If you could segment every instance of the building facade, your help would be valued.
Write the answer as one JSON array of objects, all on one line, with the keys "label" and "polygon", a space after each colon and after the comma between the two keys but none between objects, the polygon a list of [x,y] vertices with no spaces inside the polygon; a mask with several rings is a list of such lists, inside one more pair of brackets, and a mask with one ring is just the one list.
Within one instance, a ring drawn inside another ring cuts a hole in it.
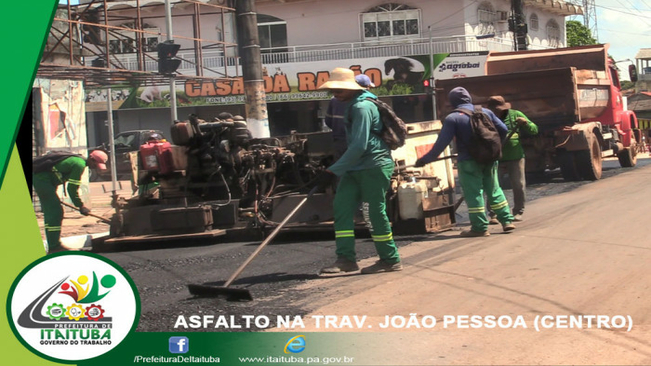
[{"label": "building facade", "polygon": [[644,48],[640,49],[636,55],[636,65],[638,72],[638,80],[635,89],[637,93],[646,92],[651,91],[651,48]]},{"label": "building facade", "polygon": [[[423,81],[432,77],[439,78],[472,76],[483,73],[482,59],[490,51],[510,51],[514,49],[514,35],[510,30],[511,0],[413,0],[408,2],[367,0],[257,0],[256,9],[270,128],[272,136],[296,131],[307,132],[318,130],[330,97],[316,88],[327,79],[327,72],[336,67],[348,67],[370,76],[376,86],[372,91],[390,103],[406,122],[434,119],[432,99],[423,86]],[[235,14],[208,7],[210,4],[232,6],[228,0],[211,0],[198,10],[196,3],[173,2],[171,13],[173,41],[181,45],[178,55],[183,61],[177,73],[193,76],[176,82],[178,117],[183,120],[192,112],[207,120],[223,111],[246,116],[238,57]],[[128,68],[155,71],[157,67],[155,46],[166,39],[165,7],[158,1],[142,0],[106,3],[111,15],[108,20],[118,27],[139,24],[145,33],[133,33],[132,38],[114,31],[109,37],[110,53]],[[169,86],[142,83],[113,89],[115,132],[136,129],[166,129],[171,123],[169,109]],[[523,0],[528,46],[532,49],[565,47],[565,16],[582,14],[582,7],[566,2],[545,0]],[[86,105],[90,145],[105,140],[106,90],[87,90]],[[132,40],[142,34],[142,52],[138,52]],[[210,81],[211,77],[232,79]],[[89,57],[87,64],[98,58]]]}]

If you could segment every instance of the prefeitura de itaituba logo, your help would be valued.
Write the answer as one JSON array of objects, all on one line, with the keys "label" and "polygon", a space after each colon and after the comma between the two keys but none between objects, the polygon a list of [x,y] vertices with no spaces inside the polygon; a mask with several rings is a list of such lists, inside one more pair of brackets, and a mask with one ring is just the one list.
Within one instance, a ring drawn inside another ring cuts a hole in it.
[{"label": "prefeitura de itaituba logo", "polygon": [[82,360],[98,356],[117,346],[135,326],[138,305],[137,294],[125,273],[118,267],[102,257],[86,254],[66,253],[40,260],[28,267],[16,280],[12,289],[8,308],[9,318],[13,320],[13,330],[17,337],[35,353],[61,360]]}]

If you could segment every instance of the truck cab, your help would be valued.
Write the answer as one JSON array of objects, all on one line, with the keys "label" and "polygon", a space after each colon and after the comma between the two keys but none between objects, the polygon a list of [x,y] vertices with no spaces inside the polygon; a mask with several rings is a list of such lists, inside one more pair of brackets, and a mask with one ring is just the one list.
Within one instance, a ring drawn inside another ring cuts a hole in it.
[{"label": "truck cab", "polygon": [[542,172],[560,167],[563,177],[567,180],[599,180],[602,172],[602,158],[617,156],[622,167],[631,167],[636,164],[637,142],[640,136],[635,115],[632,111],[624,110],[616,64],[608,57],[608,44],[596,45],[544,50],[490,53],[486,62],[486,76],[436,81],[438,115],[444,115],[451,110],[447,97],[448,91],[457,86],[465,87],[471,95],[474,103],[485,105],[491,95],[501,95],[516,109],[521,111],[539,127],[539,135],[521,140],[527,159],[526,166],[527,172]]}]

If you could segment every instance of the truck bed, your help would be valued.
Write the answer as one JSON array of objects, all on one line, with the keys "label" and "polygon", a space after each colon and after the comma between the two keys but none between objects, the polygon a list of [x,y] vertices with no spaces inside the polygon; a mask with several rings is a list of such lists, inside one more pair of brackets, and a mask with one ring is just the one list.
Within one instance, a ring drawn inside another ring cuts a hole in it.
[{"label": "truck bed", "polygon": [[522,111],[540,127],[544,126],[552,128],[576,123],[580,119],[578,104],[575,98],[575,86],[572,68],[559,69],[515,73],[443,80],[436,80],[436,98],[438,115],[442,118],[453,110],[448,100],[448,93],[454,88],[460,86],[465,88],[471,95],[473,104],[479,104],[485,107],[489,98],[494,95],[500,95],[512,104],[513,108]]},{"label": "truck bed", "polygon": [[522,111],[544,131],[572,125],[583,120],[596,117],[606,108],[608,101],[608,85],[604,81],[602,72],[587,70],[578,70],[572,67],[545,70],[520,72],[436,81],[436,98],[438,115],[442,118],[453,110],[448,100],[448,92],[458,85],[466,88],[471,95],[474,103],[486,106],[489,97],[495,95],[501,95],[516,109]]}]

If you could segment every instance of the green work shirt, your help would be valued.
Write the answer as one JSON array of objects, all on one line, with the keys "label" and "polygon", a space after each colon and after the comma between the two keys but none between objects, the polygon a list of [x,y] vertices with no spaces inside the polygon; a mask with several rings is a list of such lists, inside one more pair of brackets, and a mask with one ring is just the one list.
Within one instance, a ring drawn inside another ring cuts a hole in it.
[{"label": "green work shirt", "polygon": [[83,203],[79,196],[79,188],[81,184],[81,178],[86,167],[86,160],[80,157],[73,156],[63,160],[55,165],[52,170],[52,180],[55,185],[64,184],[67,180],[67,191],[71,200],[76,207],[82,207]]},{"label": "green work shirt", "polygon": [[365,99],[368,97],[378,99],[375,95],[365,90],[359,93],[356,97],[347,104],[344,116],[344,122],[346,133],[346,137],[348,148],[338,161],[327,169],[339,176],[349,171],[355,171],[368,169],[376,167],[383,167],[389,165],[393,165],[390,149],[383,140],[379,137],[383,126],[378,109],[373,103]]},{"label": "green work shirt", "polygon": [[520,128],[518,132],[512,134],[511,138],[504,143],[502,150],[502,157],[499,161],[505,161],[518,160],[525,157],[524,151],[520,142],[520,138],[519,134],[523,133],[527,135],[536,135],[538,132],[538,127],[527,118],[525,114],[517,110],[509,109],[507,115],[503,120],[504,124],[506,125],[510,133],[517,125],[516,118],[521,117],[526,119],[528,123]]}]

